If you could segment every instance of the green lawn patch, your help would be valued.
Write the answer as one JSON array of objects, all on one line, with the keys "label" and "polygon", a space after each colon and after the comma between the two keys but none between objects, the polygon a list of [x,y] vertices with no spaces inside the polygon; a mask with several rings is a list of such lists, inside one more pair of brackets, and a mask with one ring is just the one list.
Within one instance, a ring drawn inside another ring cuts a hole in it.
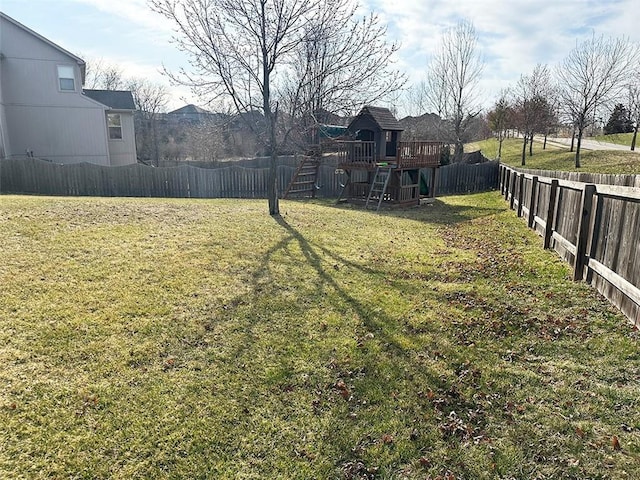
[{"label": "green lawn patch", "polygon": [[[581,150],[581,169],[575,169],[575,153],[569,151],[569,147],[558,147],[550,144],[543,150],[543,144],[536,141],[533,145],[533,156],[529,156],[527,147],[526,164],[524,168],[563,171],[573,171],[610,174],[640,174],[640,155],[634,152],[618,151],[599,151]],[[521,167],[522,139],[508,139],[503,142],[501,162],[514,167]],[[465,151],[472,151],[481,150],[486,157],[492,159],[497,157],[498,149],[497,139],[491,138],[486,140],[465,145]]]},{"label": "green lawn patch", "polygon": [[[617,133],[619,134],[598,135],[592,138],[597,141],[618,144],[627,146],[630,148],[632,141],[633,133]],[[636,149],[640,148],[640,145],[636,145]]]},{"label": "green lawn patch", "polygon": [[588,285],[571,282],[569,268],[552,252],[541,250],[541,242],[495,193],[438,199],[433,205],[378,214],[324,203],[282,201],[280,219],[269,217],[265,201],[74,198],[0,196],[0,477],[23,479],[64,478],[121,479],[233,478],[344,479],[637,478],[640,471],[640,359],[637,331]]}]

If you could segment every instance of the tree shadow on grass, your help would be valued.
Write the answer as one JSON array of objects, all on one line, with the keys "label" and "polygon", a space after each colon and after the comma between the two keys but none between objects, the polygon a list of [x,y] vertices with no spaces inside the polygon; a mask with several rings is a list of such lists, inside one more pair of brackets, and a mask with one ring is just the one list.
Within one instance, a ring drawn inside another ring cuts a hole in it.
[{"label": "tree shadow on grass", "polygon": [[[259,266],[253,271],[250,297],[238,297],[234,304],[242,304],[249,307],[248,321],[244,323],[242,335],[244,339],[235,346],[234,356],[238,358],[250,353],[267,318],[277,318],[278,309],[288,309],[287,305],[282,305],[282,293],[272,270],[275,263],[274,256],[297,246],[305,262],[313,271],[308,280],[312,285],[312,290],[306,293],[292,295],[289,302],[300,302],[285,314],[293,315],[298,307],[302,315],[305,300],[311,300],[310,308],[317,307],[316,301],[327,298],[332,302],[331,307],[337,314],[345,317],[354,316],[362,323],[357,334],[362,337],[371,336],[390,357],[399,356],[410,363],[418,352],[412,347],[411,334],[404,331],[403,323],[389,315],[384,307],[374,300],[369,303],[364,299],[359,299],[342,286],[337,278],[335,269],[347,269],[372,279],[367,283],[369,288],[378,281],[386,288],[401,295],[405,290],[399,286],[399,280],[382,269],[377,269],[351,261],[320,245],[313,244],[281,216],[273,216],[275,220],[287,234],[265,252]],[[293,324],[287,333],[287,337],[303,339],[308,332]],[[423,290],[422,295],[425,302],[430,298],[436,303],[442,301],[439,293],[432,290]],[[266,312],[261,307],[273,300],[274,311]],[[407,286],[409,292],[413,296],[417,287]],[[288,254],[291,259],[300,254],[297,252]],[[321,332],[323,327],[319,321],[317,333]],[[439,381],[434,376],[434,383]],[[272,298],[265,300],[265,296]]]},{"label": "tree shadow on grass", "polygon": [[[413,207],[382,207],[379,212],[370,209],[366,212],[375,215],[391,216],[409,219],[422,222],[443,225],[453,225],[470,221],[476,219],[490,216],[498,214],[508,210],[508,205],[505,201],[504,207],[496,208],[488,207],[480,205],[453,205],[436,198],[432,203],[425,204]],[[364,205],[344,204],[337,204],[333,208],[345,210],[364,209]]]},{"label": "tree shadow on grass", "polygon": [[[230,373],[243,387],[234,397],[240,416],[234,428],[236,438],[257,438],[269,434],[269,425],[288,425],[283,443],[304,453],[307,446],[295,437],[301,432],[309,431],[322,440],[313,452],[317,460],[293,457],[284,449],[266,450],[263,442],[254,439],[246,453],[246,458],[272,458],[264,463],[271,474],[278,470],[272,459],[303,465],[310,461],[325,478],[338,476],[355,465],[365,465],[358,446],[365,445],[373,450],[385,447],[380,436],[390,432],[408,437],[411,430],[422,426],[433,428],[423,413],[425,408],[432,408],[431,399],[424,391],[457,393],[454,381],[433,366],[436,359],[424,360],[447,348],[440,340],[445,334],[429,322],[419,325],[428,340],[417,340],[415,333],[393,308],[385,307],[385,296],[368,299],[365,291],[402,296],[408,287],[411,300],[419,297],[436,305],[446,301],[442,293],[429,288],[417,293],[422,286],[421,282],[403,281],[380,266],[363,264],[345,258],[323,245],[311,241],[281,216],[272,217],[282,231],[246,275],[250,282],[248,295],[238,295],[234,301],[239,310],[231,315],[239,320],[233,328],[229,359],[237,364],[230,366]],[[316,327],[313,316],[304,318],[305,308],[323,309],[323,302],[329,303],[335,323],[325,331],[320,323],[329,316],[319,319]],[[293,265],[303,263],[302,268],[290,271],[296,278],[288,278],[288,262]],[[462,361],[452,352],[446,361],[454,366]],[[394,395],[411,399],[398,407]],[[415,440],[415,449],[426,448],[426,440]],[[460,402],[451,400],[451,408],[461,406]],[[307,284],[296,286],[306,276]],[[338,348],[331,348],[335,338]],[[361,291],[357,282],[363,282]]]},{"label": "tree shadow on grass", "polygon": [[382,282],[387,277],[387,272],[354,262],[332,252],[328,249],[319,245],[315,245],[310,242],[281,216],[275,216],[274,219],[288,235],[271,247],[265,254],[261,265],[254,273],[253,290],[254,300],[258,298],[263,292],[265,280],[269,277],[270,266],[273,261],[273,256],[280,251],[286,250],[295,242],[300,250],[306,262],[315,271],[316,279],[308,279],[314,282],[316,291],[313,297],[320,298],[327,289],[331,289],[343,303],[343,311],[352,310],[363,322],[368,331],[376,334],[384,344],[394,349],[396,353],[408,354],[399,341],[388,334],[388,326],[394,324],[393,320],[381,309],[374,304],[369,305],[349,294],[336,280],[333,275],[333,271],[327,269],[325,265],[327,257],[332,261],[328,263],[340,264],[342,268],[347,268],[357,270],[364,274],[377,278]]}]

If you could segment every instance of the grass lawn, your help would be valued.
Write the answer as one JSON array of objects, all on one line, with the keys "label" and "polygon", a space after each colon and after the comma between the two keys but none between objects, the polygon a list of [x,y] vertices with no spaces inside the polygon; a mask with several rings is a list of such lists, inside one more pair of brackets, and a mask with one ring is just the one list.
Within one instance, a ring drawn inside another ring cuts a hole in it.
[{"label": "grass lawn", "polygon": [[[632,141],[633,133],[618,133],[620,134],[599,135],[592,138],[602,142],[613,143],[627,146],[630,148]],[[636,145],[636,149],[640,148],[640,145]]]},{"label": "grass lawn", "polygon": [[[533,156],[529,156],[527,146],[526,166],[522,168],[549,170],[574,171],[611,174],[640,174],[640,154],[629,151],[597,151],[581,150],[581,169],[575,169],[575,153],[566,148],[548,145],[544,151],[542,143],[534,142]],[[522,139],[507,139],[503,142],[502,153],[502,162],[514,167],[521,167]],[[486,140],[465,145],[465,151],[469,152],[479,150],[489,159],[497,158],[498,144],[497,139],[491,138]]]},{"label": "grass lawn", "polygon": [[175,479],[183,478],[420,479],[638,478],[640,474],[640,334],[586,284],[569,282],[569,270],[507,206],[498,193],[443,198],[431,206],[379,214],[330,204],[283,201],[281,219],[268,217],[266,201],[69,198],[0,196],[0,478]]}]

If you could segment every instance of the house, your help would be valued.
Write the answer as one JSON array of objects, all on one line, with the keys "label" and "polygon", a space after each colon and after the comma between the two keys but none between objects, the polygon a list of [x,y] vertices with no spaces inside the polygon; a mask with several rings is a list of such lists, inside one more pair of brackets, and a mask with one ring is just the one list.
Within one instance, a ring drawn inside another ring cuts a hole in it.
[{"label": "house", "polygon": [[110,165],[124,165],[132,163],[136,163],[136,147],[134,131],[134,123],[135,103],[131,91],[94,90],[84,89],[84,95],[109,108],[106,110],[108,139],[108,145],[110,160]]},{"label": "house", "polygon": [[189,104],[167,113],[166,116],[171,123],[196,124],[206,121],[216,116],[215,114],[193,104]]},{"label": "house", "polygon": [[130,92],[119,92],[83,91],[86,69],[85,62],[81,59],[8,16],[0,11],[0,158],[19,158],[33,156],[59,163],[87,162],[110,166],[136,163],[136,158],[133,113],[135,109]]}]

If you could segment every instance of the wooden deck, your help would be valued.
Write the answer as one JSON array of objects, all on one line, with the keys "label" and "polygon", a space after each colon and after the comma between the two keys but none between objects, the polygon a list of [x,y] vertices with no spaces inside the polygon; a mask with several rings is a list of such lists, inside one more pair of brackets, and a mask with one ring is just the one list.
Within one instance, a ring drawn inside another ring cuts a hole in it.
[{"label": "wooden deck", "polygon": [[396,161],[398,168],[402,169],[427,168],[433,167],[437,168],[440,164],[440,158],[443,144],[439,142],[427,142],[414,141],[410,142],[400,142],[397,150]]},{"label": "wooden deck", "polygon": [[439,142],[399,142],[396,157],[389,157],[379,156],[376,151],[375,142],[371,141],[344,141],[338,143],[340,147],[338,154],[338,167],[344,169],[375,170],[377,162],[386,162],[401,170],[439,167],[440,157],[443,145]]}]

